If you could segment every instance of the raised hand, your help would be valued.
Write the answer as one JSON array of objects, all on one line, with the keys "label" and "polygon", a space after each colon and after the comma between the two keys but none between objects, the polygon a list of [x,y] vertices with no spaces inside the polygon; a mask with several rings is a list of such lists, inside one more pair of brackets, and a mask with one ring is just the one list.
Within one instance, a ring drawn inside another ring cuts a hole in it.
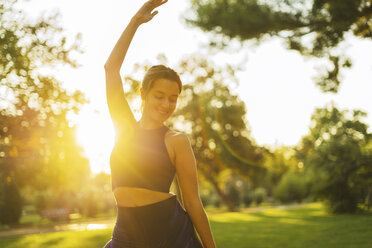
[{"label": "raised hand", "polygon": [[156,8],[166,3],[168,1],[166,0],[148,0],[138,11],[133,18],[135,20],[140,24],[145,23],[153,19],[153,17],[159,12],[157,11],[152,11]]}]

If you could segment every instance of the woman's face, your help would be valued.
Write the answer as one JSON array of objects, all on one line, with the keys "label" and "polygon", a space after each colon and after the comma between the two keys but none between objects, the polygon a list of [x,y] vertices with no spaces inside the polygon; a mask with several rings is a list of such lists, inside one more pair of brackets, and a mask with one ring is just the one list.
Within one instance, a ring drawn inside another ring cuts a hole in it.
[{"label": "woman's face", "polygon": [[155,121],[159,122],[163,122],[170,117],[175,110],[180,90],[177,82],[166,79],[158,79],[154,81],[152,87],[146,95],[143,95],[144,103],[143,115],[146,115]]}]

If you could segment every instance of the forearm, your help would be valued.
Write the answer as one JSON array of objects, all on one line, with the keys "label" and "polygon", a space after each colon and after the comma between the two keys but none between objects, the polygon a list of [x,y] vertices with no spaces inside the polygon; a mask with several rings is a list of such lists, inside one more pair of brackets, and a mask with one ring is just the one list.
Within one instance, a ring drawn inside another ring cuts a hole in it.
[{"label": "forearm", "polygon": [[105,68],[111,70],[120,70],[120,68],[123,62],[131,42],[134,36],[134,35],[140,24],[140,22],[134,18],[132,18],[130,22],[125,29],[121,35],[115,46],[112,51],[107,61],[106,60]]},{"label": "forearm", "polygon": [[188,205],[185,205],[186,210],[188,213],[201,239],[205,248],[214,248],[216,247],[213,238],[211,230],[207,216],[205,211],[199,198]]}]

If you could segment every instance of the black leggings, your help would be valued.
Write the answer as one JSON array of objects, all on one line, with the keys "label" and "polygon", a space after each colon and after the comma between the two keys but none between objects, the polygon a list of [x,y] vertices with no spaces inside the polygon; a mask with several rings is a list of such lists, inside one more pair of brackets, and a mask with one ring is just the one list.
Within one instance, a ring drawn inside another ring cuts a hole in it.
[{"label": "black leggings", "polygon": [[170,198],[162,201],[147,205],[138,207],[125,207],[117,206],[118,210],[117,219],[113,232],[112,239],[106,244],[104,248],[190,248],[203,248],[194,230],[190,217],[180,204],[175,195]]}]

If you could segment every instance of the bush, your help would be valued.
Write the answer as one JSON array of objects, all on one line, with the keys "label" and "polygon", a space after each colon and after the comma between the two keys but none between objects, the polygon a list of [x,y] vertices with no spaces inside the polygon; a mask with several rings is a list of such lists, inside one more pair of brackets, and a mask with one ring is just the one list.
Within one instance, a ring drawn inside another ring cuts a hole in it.
[{"label": "bush", "polygon": [[226,185],[226,195],[228,196],[232,203],[235,208],[238,208],[240,204],[240,195],[238,190],[235,185],[231,183]]},{"label": "bush", "polygon": [[284,174],[281,179],[277,186],[274,188],[274,192],[273,193],[275,198],[284,203],[292,202],[297,201],[295,202],[300,202],[306,197],[307,193],[307,184],[305,179],[304,181],[304,177],[302,174],[291,172],[289,171]]},{"label": "bush", "polygon": [[212,192],[207,192],[209,193],[201,193],[200,196],[202,202],[204,207],[209,206],[220,207],[220,201],[219,196]]},{"label": "bush", "polygon": [[15,224],[19,223],[19,219],[20,219],[22,212],[23,201],[18,189],[13,179],[8,176],[0,189],[0,223],[8,225],[11,224]]},{"label": "bush", "polygon": [[254,202],[255,196],[254,198],[254,193],[250,191],[244,191],[243,193],[242,200],[244,204],[245,207],[249,207],[251,204],[252,203]]},{"label": "bush", "polygon": [[254,200],[257,205],[261,204],[264,200],[265,201],[267,194],[267,190],[264,188],[263,188],[260,187],[255,189],[253,194],[254,196]]}]

